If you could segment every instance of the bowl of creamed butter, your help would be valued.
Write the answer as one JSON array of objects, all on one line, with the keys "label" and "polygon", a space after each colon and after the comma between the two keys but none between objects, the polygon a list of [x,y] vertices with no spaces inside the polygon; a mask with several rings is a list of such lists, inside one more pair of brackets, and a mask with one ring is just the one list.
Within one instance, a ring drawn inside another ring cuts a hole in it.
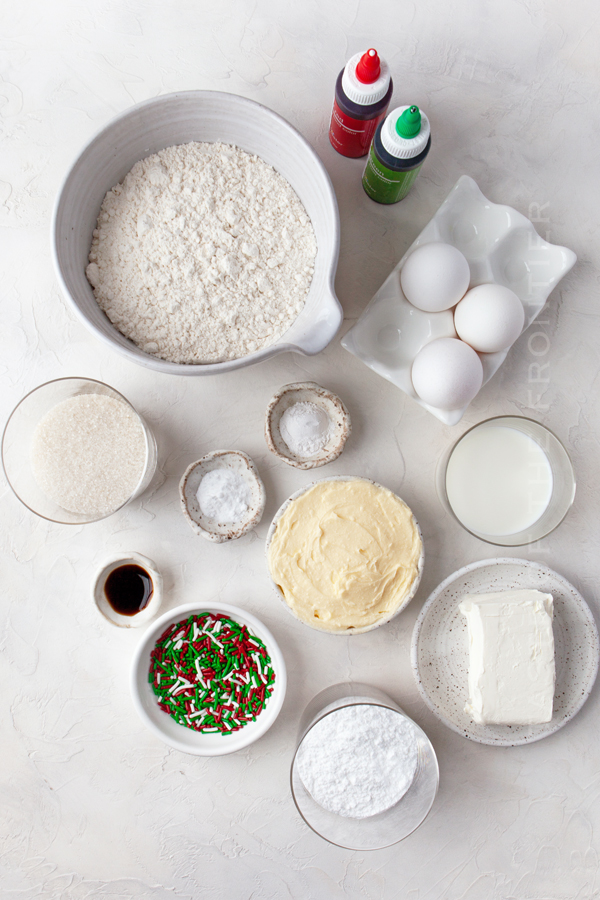
[{"label": "bowl of creamed butter", "polygon": [[294,494],[281,506],[271,525],[267,539],[267,560],[271,578],[280,597],[294,616],[304,623],[318,630],[336,634],[354,634],[369,631],[387,622],[405,608],[416,593],[422,574],[424,556],[422,536],[416,519],[407,504],[390,490],[365,478],[349,476],[337,476],[310,484]]}]

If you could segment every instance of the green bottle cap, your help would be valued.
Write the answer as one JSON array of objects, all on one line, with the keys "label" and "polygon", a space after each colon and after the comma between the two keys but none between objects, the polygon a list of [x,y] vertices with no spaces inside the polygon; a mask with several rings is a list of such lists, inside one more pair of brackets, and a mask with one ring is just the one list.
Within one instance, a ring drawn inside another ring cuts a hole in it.
[{"label": "green bottle cap", "polygon": [[418,107],[413,105],[406,109],[398,119],[396,123],[396,131],[399,136],[406,139],[410,139],[419,134],[421,127],[421,114]]}]

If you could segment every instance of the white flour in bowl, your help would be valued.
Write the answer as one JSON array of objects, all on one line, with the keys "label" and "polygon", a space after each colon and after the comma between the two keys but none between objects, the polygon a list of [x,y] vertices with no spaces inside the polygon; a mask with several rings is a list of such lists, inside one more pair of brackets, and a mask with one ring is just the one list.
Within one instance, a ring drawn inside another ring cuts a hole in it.
[{"label": "white flour in bowl", "polygon": [[302,740],[297,756],[298,773],[304,785],[315,801],[325,809],[340,816],[355,818],[364,818],[375,815],[395,805],[405,794],[413,781],[418,761],[418,748],[415,729],[412,722],[391,709],[375,705],[357,704],[338,709],[326,715],[311,728]]},{"label": "white flour in bowl", "polygon": [[136,163],[125,179],[106,194],[94,233],[86,273],[98,303],[115,327],[147,353],[177,363],[210,363],[240,358],[275,342],[290,327],[302,309],[313,275],[316,243],[310,219],[290,184],[266,162],[232,145],[194,142],[170,147]]}]

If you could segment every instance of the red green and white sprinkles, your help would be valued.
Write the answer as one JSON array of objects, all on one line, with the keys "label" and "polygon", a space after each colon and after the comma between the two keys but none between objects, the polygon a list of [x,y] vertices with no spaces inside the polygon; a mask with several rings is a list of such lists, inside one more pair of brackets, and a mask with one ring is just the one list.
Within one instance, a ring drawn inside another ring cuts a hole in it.
[{"label": "red green and white sprinkles", "polygon": [[213,733],[229,734],[239,730],[259,716],[274,688],[275,674],[264,643],[244,626],[224,615],[203,612],[169,626],[157,642],[151,653],[151,663],[148,677],[161,709],[173,717],[179,724],[204,734]]}]

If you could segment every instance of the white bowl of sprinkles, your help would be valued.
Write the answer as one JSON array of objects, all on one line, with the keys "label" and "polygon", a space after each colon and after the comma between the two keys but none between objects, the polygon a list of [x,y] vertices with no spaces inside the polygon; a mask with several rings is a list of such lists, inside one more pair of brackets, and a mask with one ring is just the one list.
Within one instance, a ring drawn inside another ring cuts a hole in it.
[{"label": "white bowl of sprinkles", "polygon": [[[212,601],[205,605],[194,603],[180,606],[164,614],[147,630],[134,656],[130,684],[134,706],[143,723],[165,743],[182,752],[200,756],[222,756],[247,747],[265,734],[277,718],[285,696],[287,679],[284,658],[274,637],[261,621],[250,613],[236,606]],[[180,661],[182,652],[196,654],[190,643],[199,648],[201,644],[208,645],[217,661],[225,664],[225,678],[213,671],[213,676],[202,664],[207,658],[199,654],[195,677],[173,665],[173,655]],[[153,662],[152,653],[167,631],[179,622],[161,670]],[[231,620],[247,632],[249,641],[243,645],[246,656],[235,653],[239,641],[232,639],[222,619]],[[259,692],[255,708],[262,707],[254,718],[248,711],[247,697],[255,690]],[[181,725],[173,715],[180,715],[183,706],[188,721]],[[202,617],[203,621],[193,621],[186,639],[186,626],[191,617]],[[249,720],[240,727],[240,720],[245,715]],[[158,680],[159,694],[153,689]],[[260,702],[261,689],[266,697]],[[165,707],[173,709],[171,713],[164,711]],[[216,718],[222,724],[212,725]],[[160,688],[166,683],[166,691]]]}]

